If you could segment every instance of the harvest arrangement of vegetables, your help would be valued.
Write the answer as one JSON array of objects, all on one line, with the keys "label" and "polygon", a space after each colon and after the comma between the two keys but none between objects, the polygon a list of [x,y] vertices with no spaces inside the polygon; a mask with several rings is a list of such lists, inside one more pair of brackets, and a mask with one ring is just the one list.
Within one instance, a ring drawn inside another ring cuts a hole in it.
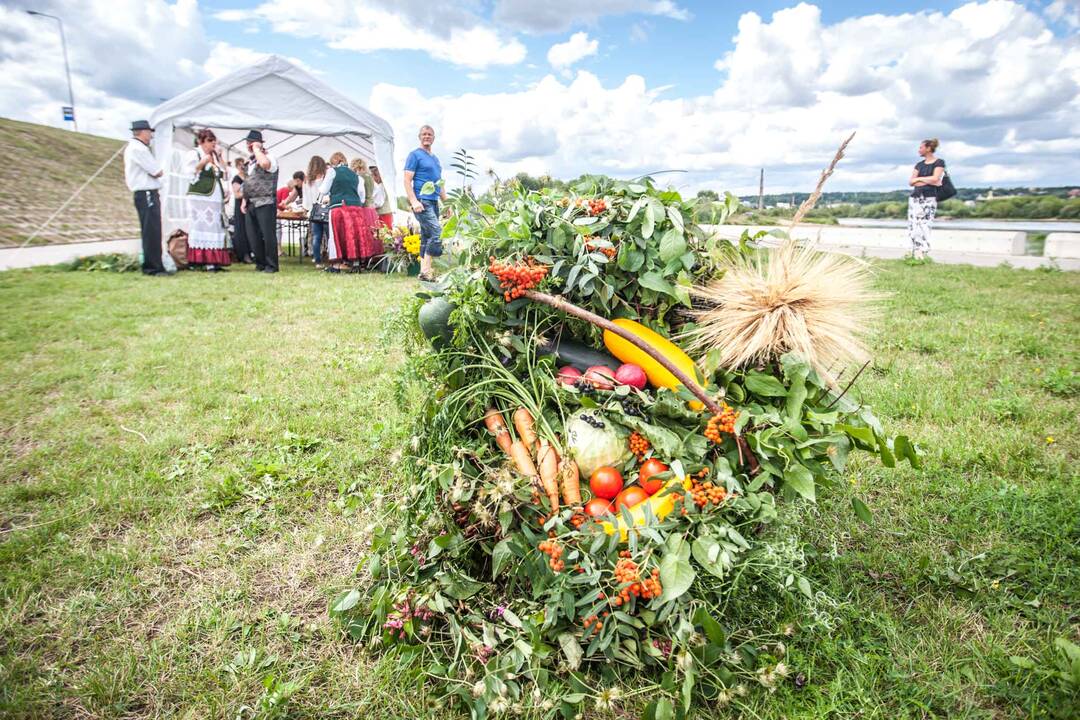
[{"label": "harvest arrangement of vegetables", "polygon": [[706,238],[692,223],[691,203],[645,179],[637,182],[585,181],[569,192],[509,192],[458,215],[445,230],[466,240],[440,292],[423,293],[408,311],[409,360],[400,386],[405,404],[417,408],[413,440],[401,463],[401,491],[380,501],[371,552],[354,587],[334,598],[330,610],[351,637],[397,657],[443,716],[572,718],[584,710],[659,719],[689,716],[695,706],[735,704],[798,673],[784,661],[783,628],[801,616],[800,631],[811,632],[823,601],[803,574],[806,559],[790,535],[772,528],[785,503],[810,501],[844,469],[852,448],[877,453],[885,464],[919,460],[915,446],[904,437],[889,438],[876,418],[815,366],[816,359],[784,351],[747,366],[722,367],[719,348],[690,358],[679,339],[702,323],[693,293],[751,256],[780,252]]}]

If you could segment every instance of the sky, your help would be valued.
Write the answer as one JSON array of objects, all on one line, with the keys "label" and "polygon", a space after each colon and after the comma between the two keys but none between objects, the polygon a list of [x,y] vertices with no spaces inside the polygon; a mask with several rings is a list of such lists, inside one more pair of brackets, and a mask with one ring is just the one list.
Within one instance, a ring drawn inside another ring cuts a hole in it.
[{"label": "sky", "polygon": [[765,168],[766,192],[809,191],[841,140],[854,130],[856,137],[828,190],[877,190],[904,187],[921,138],[936,137],[956,185],[1039,186],[1080,184],[1080,0],[757,2],[653,0],[222,0],[0,0],[0,116],[60,126],[67,90],[56,22],[26,14],[28,8],[64,18],[80,130],[124,138],[128,124],[165,99],[272,53],[286,56],[393,125],[398,163],[416,143],[417,128],[425,122],[437,128],[436,151],[445,160],[463,146],[487,169],[504,178],[521,171],[567,178],[594,171],[627,178],[653,173],[689,194],[705,188],[742,194],[756,192],[759,168]]}]

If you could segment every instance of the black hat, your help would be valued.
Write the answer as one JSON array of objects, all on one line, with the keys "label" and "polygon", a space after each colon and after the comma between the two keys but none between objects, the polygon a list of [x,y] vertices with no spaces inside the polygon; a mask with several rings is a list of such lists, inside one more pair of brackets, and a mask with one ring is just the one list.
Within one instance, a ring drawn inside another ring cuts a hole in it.
[{"label": "black hat", "polygon": [[153,129],[150,125],[147,120],[137,120],[132,122],[131,131],[150,130],[152,131]]},{"label": "black hat", "polygon": [[263,142],[263,137],[261,131],[257,130],[250,130],[245,140],[249,142]]}]

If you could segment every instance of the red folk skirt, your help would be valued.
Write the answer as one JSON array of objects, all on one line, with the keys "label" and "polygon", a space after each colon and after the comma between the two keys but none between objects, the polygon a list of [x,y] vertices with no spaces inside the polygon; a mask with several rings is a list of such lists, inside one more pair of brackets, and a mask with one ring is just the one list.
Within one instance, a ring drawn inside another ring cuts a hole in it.
[{"label": "red folk skirt", "polygon": [[365,260],[383,253],[383,245],[376,233],[379,218],[375,209],[355,206],[340,206],[331,209],[329,222],[334,255],[331,259],[350,261]]}]

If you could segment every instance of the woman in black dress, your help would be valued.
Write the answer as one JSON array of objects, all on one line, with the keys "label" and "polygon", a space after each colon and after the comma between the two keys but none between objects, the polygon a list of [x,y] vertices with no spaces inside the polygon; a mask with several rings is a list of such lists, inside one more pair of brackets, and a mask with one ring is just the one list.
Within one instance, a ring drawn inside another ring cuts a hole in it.
[{"label": "woman in black dress", "polygon": [[246,225],[241,208],[243,183],[246,177],[246,164],[244,158],[237,158],[234,164],[237,174],[232,178],[231,185],[234,201],[234,207],[232,228],[233,236],[233,249],[238,262],[243,263],[252,262],[252,253],[246,235]]}]

